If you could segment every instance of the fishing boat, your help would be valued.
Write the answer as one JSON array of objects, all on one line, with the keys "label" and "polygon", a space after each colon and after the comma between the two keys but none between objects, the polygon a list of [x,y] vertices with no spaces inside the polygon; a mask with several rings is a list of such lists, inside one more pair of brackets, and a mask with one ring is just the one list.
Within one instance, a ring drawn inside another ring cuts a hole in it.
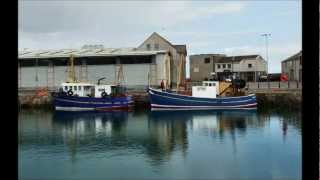
[{"label": "fishing boat", "polygon": [[61,83],[58,91],[52,93],[53,103],[55,110],[66,111],[98,111],[105,110],[130,109],[133,105],[133,101],[131,96],[126,94],[124,87],[118,83],[112,84],[103,84],[99,83],[105,78],[100,78],[97,84],[90,83],[86,82],[81,82],[76,79],[73,63],[73,57],[71,54],[70,60],[69,79],[65,82]]},{"label": "fishing boat", "polygon": [[163,89],[159,89],[149,88],[148,91],[149,96],[152,110],[179,110],[202,109],[242,109],[255,108],[257,107],[257,103],[255,94],[245,95],[239,91],[240,87],[243,87],[243,81],[222,82],[218,81],[203,81],[202,85],[196,86],[192,86],[191,94],[187,95],[186,93],[182,94],[181,93]]}]

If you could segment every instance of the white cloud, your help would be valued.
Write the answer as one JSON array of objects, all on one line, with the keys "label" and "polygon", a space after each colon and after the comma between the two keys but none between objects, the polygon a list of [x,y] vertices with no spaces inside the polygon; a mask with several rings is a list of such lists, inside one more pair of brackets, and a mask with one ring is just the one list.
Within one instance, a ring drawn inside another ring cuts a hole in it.
[{"label": "white cloud", "polygon": [[[291,54],[297,53],[300,49],[301,51],[301,44],[297,43],[288,43],[284,44],[271,44],[268,48],[269,59],[270,57],[271,59],[273,54],[277,54],[277,56],[283,57],[293,55]],[[229,54],[245,55],[246,54],[259,54],[263,56],[264,58],[266,55],[266,47],[264,46],[253,46],[247,45],[245,46],[232,47],[226,48],[224,49],[224,53]]]},{"label": "white cloud", "polygon": [[64,1],[41,2],[37,1],[23,1],[19,3],[19,30],[23,31],[46,32],[71,30],[73,31],[78,29],[97,30],[102,27],[107,27],[112,29],[118,26],[122,27],[129,25],[150,26],[161,27],[164,25],[169,27],[199,18],[209,16],[215,14],[239,12],[246,4],[242,2],[211,2],[201,1],[197,2],[187,1],[154,1],[150,2],[142,1],[133,2],[127,1],[121,1],[117,2],[113,1],[95,1],[93,4],[87,1],[83,2]]}]

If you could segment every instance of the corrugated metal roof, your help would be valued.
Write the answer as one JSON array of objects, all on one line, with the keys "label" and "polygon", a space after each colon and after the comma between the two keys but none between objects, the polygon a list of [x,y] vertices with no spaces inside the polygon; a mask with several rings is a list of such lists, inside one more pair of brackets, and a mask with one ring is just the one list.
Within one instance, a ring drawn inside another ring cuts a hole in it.
[{"label": "corrugated metal roof", "polygon": [[217,63],[224,63],[235,62],[239,62],[243,60],[244,59],[255,59],[260,56],[261,57],[260,55],[242,55],[240,56],[232,56],[222,57],[221,59],[217,60]]},{"label": "corrugated metal roof", "polygon": [[71,54],[75,56],[76,57],[83,57],[104,56],[125,56],[146,55],[155,55],[161,53],[166,53],[166,51],[162,50],[154,51],[150,51],[138,50],[135,48],[104,48],[102,49],[72,49],[50,50],[27,50],[19,51],[18,56],[19,59],[43,58],[51,58],[66,57],[70,57]]},{"label": "corrugated metal roof", "polygon": [[285,62],[296,59],[297,57],[302,56],[302,50],[299,51],[299,52],[289,57],[282,61],[280,62]]}]

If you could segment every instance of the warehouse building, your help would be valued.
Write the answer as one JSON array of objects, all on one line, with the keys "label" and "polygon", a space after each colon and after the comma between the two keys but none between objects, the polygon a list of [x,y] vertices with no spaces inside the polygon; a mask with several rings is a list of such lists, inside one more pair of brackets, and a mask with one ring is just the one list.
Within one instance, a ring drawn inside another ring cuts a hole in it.
[{"label": "warehouse building", "polygon": [[289,81],[297,81],[301,82],[302,80],[302,51],[299,52],[289,57],[281,62],[281,66],[282,72],[283,73],[287,75]]},{"label": "warehouse building", "polygon": [[19,52],[19,68],[18,72],[19,84],[19,88],[47,87],[54,88],[58,86],[65,81],[68,75],[68,65],[71,54],[74,57],[75,67],[77,77],[79,81],[96,82],[100,78],[105,77],[104,83],[115,83],[121,81],[125,86],[136,88],[144,88],[148,85],[159,85],[162,80],[164,81],[166,86],[175,85],[182,82],[179,78],[177,82],[177,73],[180,72],[181,76],[185,77],[185,68],[178,72],[177,68],[185,66],[186,49],[186,45],[174,45],[155,32],[142,43],[139,47],[128,48],[105,48],[101,45],[97,46],[90,46],[86,45],[79,49],[42,50],[30,50],[26,49]]},{"label": "warehouse building", "polygon": [[206,79],[210,79],[212,74],[215,74],[220,77],[224,74],[228,73],[232,73],[236,76],[247,81],[258,81],[259,77],[263,75],[267,74],[267,62],[259,55],[232,56],[227,56],[223,54],[202,54],[198,55],[190,55],[190,77],[191,81],[202,81]]}]

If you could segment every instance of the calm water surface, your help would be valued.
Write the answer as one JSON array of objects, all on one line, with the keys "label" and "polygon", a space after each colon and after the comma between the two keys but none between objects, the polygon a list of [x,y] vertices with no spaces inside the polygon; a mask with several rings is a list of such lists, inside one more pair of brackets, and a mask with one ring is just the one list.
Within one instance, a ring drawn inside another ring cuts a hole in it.
[{"label": "calm water surface", "polygon": [[301,113],[278,113],[247,111],[206,111],[156,112],[144,111],[122,112],[89,113],[59,113],[52,111],[23,110],[19,114],[19,179],[152,179],[181,179],[185,178],[192,179],[206,178],[211,179],[301,179]]}]

